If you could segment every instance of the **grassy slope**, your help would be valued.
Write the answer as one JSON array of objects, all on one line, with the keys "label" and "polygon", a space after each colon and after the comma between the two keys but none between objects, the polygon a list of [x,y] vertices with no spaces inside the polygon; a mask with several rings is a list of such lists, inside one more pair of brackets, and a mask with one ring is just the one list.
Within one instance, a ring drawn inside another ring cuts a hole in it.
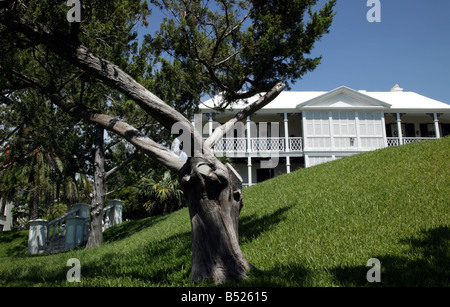
[{"label": "grassy slope", "polygon": [[[366,274],[369,268],[365,266],[370,257],[381,260],[381,286],[406,285],[432,285],[449,286],[450,194],[450,138],[446,138],[366,153],[285,175],[244,190],[244,207],[241,214],[240,225],[241,247],[248,260],[262,271],[253,273],[243,285],[302,286],[367,286]],[[0,285],[66,285],[67,259],[78,258],[81,263],[82,286],[120,286],[182,286],[189,285],[191,246],[189,216],[186,208],[170,215],[125,223],[107,231],[105,235],[106,243],[98,249],[88,251],[81,249],[49,256],[19,257],[20,243],[6,252],[7,240],[0,237]]]}]

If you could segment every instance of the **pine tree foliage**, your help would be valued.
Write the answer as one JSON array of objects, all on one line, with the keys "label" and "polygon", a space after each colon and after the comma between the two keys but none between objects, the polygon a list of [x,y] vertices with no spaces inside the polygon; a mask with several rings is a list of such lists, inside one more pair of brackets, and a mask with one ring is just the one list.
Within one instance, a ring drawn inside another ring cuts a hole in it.
[{"label": "pine tree foliage", "polygon": [[[65,19],[67,7],[57,0],[14,0],[10,7],[0,9],[0,61],[0,90],[9,97],[17,92],[35,91],[46,97],[44,101],[76,118],[96,125],[96,140],[100,139],[99,129],[106,129],[118,135],[161,164],[178,173],[178,179],[189,209],[192,228],[192,259],[191,282],[210,280],[220,284],[229,280],[244,280],[252,267],[240,248],[238,238],[238,216],[243,205],[242,194],[242,183],[230,165],[225,165],[216,158],[211,148],[237,122],[256,112],[276,98],[287,87],[320,64],[320,57],[310,57],[314,43],[327,33],[333,19],[335,0],[330,0],[317,10],[318,0],[263,1],[257,0],[151,0],[152,7],[164,11],[168,16],[155,36],[147,35],[139,49],[136,39],[136,24],[146,24],[150,8],[146,1],[134,0],[115,1],[111,0],[83,1],[83,15],[81,23],[68,23]],[[220,92],[224,98],[216,107],[221,110],[239,100],[259,95],[258,99],[247,106],[214,132],[206,141],[190,122],[189,113],[198,106],[198,98],[207,94],[215,96]],[[190,157],[186,162],[169,149],[170,131],[175,126],[188,133],[194,145],[187,153]],[[153,185],[157,198],[167,200],[171,186]],[[93,214],[99,216],[101,208],[97,199],[91,211],[91,238],[93,226],[101,230],[101,224],[92,222]],[[102,154],[97,149],[95,166],[103,165]],[[37,182],[39,177],[34,175],[30,182]],[[96,170],[94,177],[100,178],[102,174]],[[130,113],[140,114],[135,120]],[[126,105],[131,99],[136,105]],[[38,193],[32,195],[35,204]],[[143,113],[135,112],[138,105]],[[43,165],[35,159],[34,165]]]}]

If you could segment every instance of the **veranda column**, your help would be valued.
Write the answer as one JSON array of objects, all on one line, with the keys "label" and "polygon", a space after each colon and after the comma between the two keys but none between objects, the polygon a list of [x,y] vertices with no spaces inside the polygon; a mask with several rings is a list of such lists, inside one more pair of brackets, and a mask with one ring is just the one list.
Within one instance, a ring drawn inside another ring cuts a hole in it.
[{"label": "veranda column", "polygon": [[357,148],[359,152],[361,149],[361,128],[360,124],[359,115],[358,111],[355,111],[355,122],[356,130]]},{"label": "veranda column", "polygon": [[[288,113],[285,112],[284,115],[284,124],[285,142],[285,150],[288,154],[290,151],[289,141],[289,137],[288,118]],[[289,154],[286,158],[286,171],[289,175],[290,171],[290,158]]]},{"label": "veranda column", "polygon": [[402,130],[401,121],[401,117],[400,113],[396,113],[397,119],[397,126],[399,141],[399,145],[403,145],[403,139]]},{"label": "veranda column", "polygon": [[250,157],[248,157],[248,186],[252,186],[252,158]]},{"label": "veranda column", "polygon": [[385,148],[388,147],[387,137],[386,128],[385,115],[383,111],[381,111],[382,128],[383,138],[384,142],[384,146]]},{"label": "veranda column", "polygon": [[335,146],[334,136],[334,132],[333,119],[332,111],[329,111],[328,114],[329,131],[330,139],[330,145],[331,151],[333,151]]},{"label": "veranda column", "polygon": [[437,113],[434,113],[434,122],[435,128],[436,134],[435,132],[436,138],[440,139],[439,138],[441,137],[440,134],[439,124],[438,115]]},{"label": "veranda column", "polygon": [[251,144],[251,117],[249,116],[247,116],[247,122],[246,120],[247,128],[246,127],[247,135],[247,153],[250,153],[252,151]]},{"label": "veranda column", "polygon": [[213,113],[209,113],[208,126],[208,130],[209,136],[211,136],[213,132]]}]

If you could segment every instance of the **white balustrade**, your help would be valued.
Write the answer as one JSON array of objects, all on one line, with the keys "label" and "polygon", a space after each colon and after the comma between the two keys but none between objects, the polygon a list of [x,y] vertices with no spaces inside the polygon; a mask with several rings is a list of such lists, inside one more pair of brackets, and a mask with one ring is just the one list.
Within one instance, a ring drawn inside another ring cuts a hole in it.
[{"label": "white balustrade", "polygon": [[222,139],[218,141],[214,147],[214,151],[219,152],[246,152],[247,146],[246,142],[248,141],[244,138],[222,138]]},{"label": "white balustrade", "polygon": [[[285,138],[251,138],[250,140],[251,152],[286,152],[287,147]],[[214,152],[227,152],[244,153],[248,152],[247,139],[245,138],[224,138],[218,141],[214,147]],[[361,142],[360,146],[363,148],[380,148],[384,147],[384,142],[382,137],[361,137]],[[336,147],[339,148],[354,148],[358,147],[356,138],[352,137],[335,137]],[[303,152],[304,150],[303,137],[288,137],[289,151],[292,152]],[[312,138],[311,136],[310,141],[312,147],[330,147],[330,137],[320,137]],[[416,137],[402,137],[402,144],[407,144],[427,140],[435,139],[436,138]],[[386,137],[388,147],[401,145],[399,137]],[[344,140],[343,144],[340,140]]]},{"label": "white balustrade", "polygon": [[[422,137],[402,137],[402,139],[403,145],[422,141],[436,139],[432,137],[431,138],[423,137]],[[400,139],[397,137],[388,137],[387,140],[388,147],[395,146],[399,146],[400,144]]]},{"label": "white balustrade", "polygon": [[[29,221],[30,227],[28,245],[28,254],[38,254],[46,252],[56,252],[65,249],[69,249],[87,242],[90,221],[89,212],[89,204],[78,203],[74,205],[74,209],[59,217],[49,222],[46,220],[33,220]],[[122,206],[123,202],[119,200],[110,200],[107,207],[103,211],[103,215],[104,229],[114,226],[122,222]]]},{"label": "white balustrade", "polygon": [[289,141],[289,147],[291,152],[302,152],[303,150],[303,138],[299,137],[292,137],[288,139]]},{"label": "white balustrade", "polygon": [[407,144],[411,143],[418,142],[422,141],[436,139],[434,138],[417,137],[403,137],[403,144]]},{"label": "white balustrade", "polygon": [[253,138],[252,140],[251,138],[252,150],[254,152],[284,152],[285,139],[283,138]]},{"label": "white balustrade", "polygon": [[388,147],[394,146],[398,146],[400,145],[400,141],[399,138],[395,137],[387,137],[387,143]]},{"label": "white balustrade", "polygon": [[[286,139],[283,137],[279,138],[251,138],[250,140],[251,152],[285,152],[287,147],[286,146]],[[213,149],[216,152],[227,152],[244,153],[248,152],[248,146],[246,138],[223,138],[217,142]],[[303,138],[299,137],[292,137],[288,139],[290,152],[303,152]]]}]

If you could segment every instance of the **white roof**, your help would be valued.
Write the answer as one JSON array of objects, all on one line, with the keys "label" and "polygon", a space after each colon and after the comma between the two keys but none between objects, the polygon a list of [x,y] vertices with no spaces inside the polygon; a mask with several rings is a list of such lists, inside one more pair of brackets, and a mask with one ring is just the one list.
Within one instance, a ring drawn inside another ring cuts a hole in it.
[{"label": "white roof", "polygon": [[372,97],[385,102],[391,105],[391,110],[412,110],[421,111],[433,110],[437,111],[442,110],[450,112],[450,105],[443,102],[438,101],[413,92],[366,92],[365,94]]},{"label": "white roof", "polygon": [[[324,101],[331,101],[334,97],[335,108],[343,105],[335,103],[338,95],[350,97],[354,100],[359,100],[363,104],[355,104],[354,107],[361,108],[364,104],[372,108],[376,107],[380,109],[392,111],[429,112],[441,112],[450,113],[450,105],[424,96],[413,92],[394,91],[388,92],[378,92],[356,91],[344,86],[338,88],[328,92],[324,91],[287,91],[283,92],[273,101],[266,106],[261,111],[269,111],[295,110],[311,108],[326,108]],[[215,97],[206,101],[200,105],[200,109],[206,112],[214,105],[214,102],[218,103],[221,98],[220,94]],[[244,101],[239,101],[229,110],[239,110],[245,107],[249,103],[253,102],[261,96],[258,95]],[[350,103],[346,108],[351,108],[353,107]]]},{"label": "white roof", "polygon": [[[296,109],[297,105],[306,101],[310,100],[328,92],[315,92],[301,91],[303,92],[295,91],[284,91],[273,101],[262,109],[267,110]],[[257,95],[245,100],[240,100],[236,103],[229,109],[238,110],[242,109],[249,104],[254,102],[261,96],[266,93],[262,93],[259,95]],[[200,110],[207,110],[213,107],[215,103],[217,106],[223,97],[219,95],[215,97],[204,102],[200,106]]]}]

